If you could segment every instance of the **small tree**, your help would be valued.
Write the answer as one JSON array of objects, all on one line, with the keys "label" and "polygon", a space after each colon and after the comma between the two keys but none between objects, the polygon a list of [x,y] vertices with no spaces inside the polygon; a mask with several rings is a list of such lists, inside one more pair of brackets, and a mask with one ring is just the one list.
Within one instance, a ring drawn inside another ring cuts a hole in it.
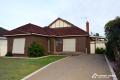
[{"label": "small tree", "polygon": [[[107,51],[108,55],[112,55],[110,54],[115,55],[115,56],[116,61],[119,56],[120,56],[119,52],[120,54],[120,17],[118,17],[116,18],[115,19],[108,22],[105,26],[105,33],[107,40],[107,44],[106,48],[107,46]],[[111,49],[112,49],[113,50],[111,50]],[[112,54],[111,52],[112,51]]]},{"label": "small tree", "polygon": [[34,42],[33,42],[29,48],[28,51],[29,56],[32,57],[39,57],[44,55],[44,50],[43,46],[40,45]]},{"label": "small tree", "polygon": [[108,22],[105,26],[105,33],[107,40],[107,45],[106,43],[107,50],[106,54],[109,58],[109,59],[113,60],[112,59],[116,61],[117,63],[117,68],[115,68],[116,74],[117,72],[118,79],[120,79],[120,17],[117,17],[117,18]]}]

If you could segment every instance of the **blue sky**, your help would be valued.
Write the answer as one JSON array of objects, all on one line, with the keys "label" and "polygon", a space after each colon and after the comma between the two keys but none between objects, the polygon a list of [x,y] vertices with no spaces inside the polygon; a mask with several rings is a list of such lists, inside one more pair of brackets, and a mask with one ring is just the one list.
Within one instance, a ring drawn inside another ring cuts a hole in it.
[{"label": "blue sky", "polygon": [[0,0],[0,27],[2,27],[10,30],[18,27],[25,24],[30,23],[32,23],[41,26],[41,27],[49,25],[52,21],[58,17],[60,17],[69,21],[76,25],[85,30],[85,24],[87,19],[90,23],[90,32],[96,33],[96,32],[101,34],[99,35],[104,35],[104,27],[105,23],[112,19],[113,19],[117,16],[120,16],[120,0]]}]

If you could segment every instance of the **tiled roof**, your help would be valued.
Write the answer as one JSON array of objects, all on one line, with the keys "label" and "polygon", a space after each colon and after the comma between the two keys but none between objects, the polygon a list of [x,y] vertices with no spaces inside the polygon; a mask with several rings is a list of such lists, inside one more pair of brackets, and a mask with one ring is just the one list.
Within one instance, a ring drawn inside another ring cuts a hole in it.
[{"label": "tiled roof", "polygon": [[8,32],[9,31],[1,27],[0,28],[0,37],[4,37],[2,36]]},{"label": "tiled roof", "polygon": [[46,32],[43,30],[44,29],[39,26],[29,23],[30,24],[27,24],[12,30],[7,33],[6,35],[10,35],[21,34],[25,34],[34,33],[46,35]]},{"label": "tiled roof", "polygon": [[73,35],[88,35],[88,33],[81,29],[77,27],[71,27],[57,28],[50,28],[47,27],[43,29],[47,31],[46,32],[49,34],[47,35],[51,35],[62,36]]},{"label": "tiled roof", "polygon": [[72,27],[68,27],[56,28],[49,28],[50,25],[46,27],[43,28],[41,27],[30,23],[17,28],[12,30],[8,32],[5,36],[15,35],[26,34],[24,35],[29,34],[33,34],[33,33],[42,35],[51,36],[71,36],[75,35],[73,36],[78,35],[87,35],[88,37],[88,33],[85,31],[76,26],[69,22],[60,18],[59,18],[55,20],[58,20],[59,19],[64,21],[70,24]]}]

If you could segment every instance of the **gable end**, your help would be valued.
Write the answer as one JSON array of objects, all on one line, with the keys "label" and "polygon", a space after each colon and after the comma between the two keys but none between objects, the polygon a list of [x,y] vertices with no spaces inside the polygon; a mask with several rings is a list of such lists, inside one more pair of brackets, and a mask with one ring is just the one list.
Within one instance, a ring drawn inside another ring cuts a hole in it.
[{"label": "gable end", "polygon": [[71,23],[67,21],[60,18],[57,18],[56,20],[52,22],[49,26],[49,28],[60,28],[67,27],[71,27],[76,26]]}]

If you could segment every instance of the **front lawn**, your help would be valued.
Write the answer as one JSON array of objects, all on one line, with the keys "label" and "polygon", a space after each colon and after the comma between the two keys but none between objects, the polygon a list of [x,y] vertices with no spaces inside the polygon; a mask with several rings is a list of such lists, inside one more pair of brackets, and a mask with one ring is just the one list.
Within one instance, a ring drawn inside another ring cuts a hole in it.
[{"label": "front lawn", "polygon": [[31,73],[40,68],[50,63],[63,58],[66,56],[50,56],[46,57],[37,59],[26,59],[14,58],[16,59],[10,58],[0,58],[0,80],[19,80]]}]

